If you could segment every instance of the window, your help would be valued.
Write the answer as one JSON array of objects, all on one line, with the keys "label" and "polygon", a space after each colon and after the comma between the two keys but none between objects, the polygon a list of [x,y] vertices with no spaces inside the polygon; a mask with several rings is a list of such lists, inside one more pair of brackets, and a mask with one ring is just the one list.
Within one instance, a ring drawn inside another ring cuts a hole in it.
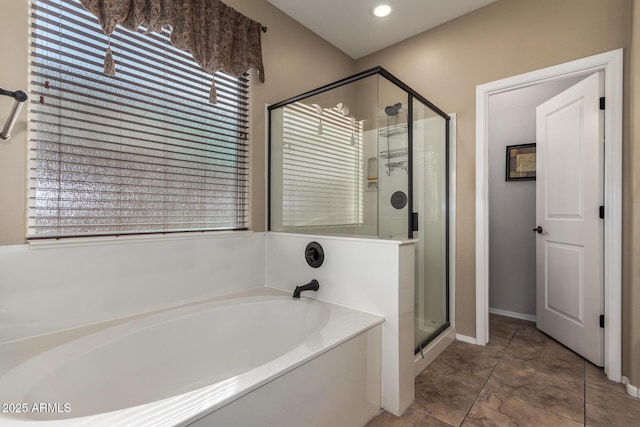
[{"label": "window", "polygon": [[[29,239],[203,230],[243,229],[247,227],[249,95],[248,78],[237,79],[219,72],[215,76],[219,102],[215,106],[207,101],[212,76],[201,70],[188,54],[171,47],[167,32],[150,34],[136,33],[118,28],[109,39],[103,33],[95,18],[83,9],[78,0],[32,0],[31,49],[29,183]],[[102,73],[105,50],[109,42],[116,61],[117,75],[109,78]]]},{"label": "window", "polygon": [[363,224],[363,137],[362,124],[351,117],[344,116],[337,107],[321,109],[314,104],[310,106],[298,102],[283,107],[283,194],[282,225],[286,227],[357,225]]}]

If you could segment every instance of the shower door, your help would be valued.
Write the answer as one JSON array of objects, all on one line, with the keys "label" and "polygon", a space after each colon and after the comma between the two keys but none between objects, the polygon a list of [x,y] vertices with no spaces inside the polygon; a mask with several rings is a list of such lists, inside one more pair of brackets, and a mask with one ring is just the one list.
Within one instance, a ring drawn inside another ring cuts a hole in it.
[{"label": "shower door", "polygon": [[413,201],[414,221],[413,228],[418,230],[413,235],[418,238],[416,246],[415,296],[414,301],[415,318],[414,328],[416,352],[419,351],[449,325],[448,306],[448,232],[447,197],[448,193],[447,176],[447,120],[417,99],[412,100]]}]

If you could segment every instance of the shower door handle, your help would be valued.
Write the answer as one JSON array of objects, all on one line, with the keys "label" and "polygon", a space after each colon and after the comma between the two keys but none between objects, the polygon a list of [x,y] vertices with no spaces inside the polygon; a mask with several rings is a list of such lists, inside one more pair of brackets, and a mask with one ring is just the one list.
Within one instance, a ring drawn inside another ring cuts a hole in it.
[{"label": "shower door handle", "polygon": [[411,218],[411,222],[412,222],[411,226],[411,230],[414,231],[419,231],[418,214],[418,212],[413,212]]}]

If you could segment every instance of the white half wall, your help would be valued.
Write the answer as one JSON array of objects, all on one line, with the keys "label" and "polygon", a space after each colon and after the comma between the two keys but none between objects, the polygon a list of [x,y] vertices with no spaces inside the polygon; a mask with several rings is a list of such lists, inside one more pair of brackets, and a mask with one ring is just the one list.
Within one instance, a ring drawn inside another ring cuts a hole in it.
[{"label": "white half wall", "polygon": [[[302,285],[316,278],[321,286],[318,292],[305,291],[302,296],[333,303],[384,316],[386,321],[382,324],[382,405],[384,409],[396,415],[402,414],[415,398],[414,377],[414,331],[414,242],[288,234],[280,233],[266,233],[266,285],[292,293],[297,285]],[[324,265],[316,269],[307,265],[304,255],[306,245],[313,240],[321,244],[325,253]]]},{"label": "white half wall", "polygon": [[0,246],[0,343],[160,309],[257,287],[264,285],[264,233],[235,232],[142,237],[86,238],[41,244]]}]

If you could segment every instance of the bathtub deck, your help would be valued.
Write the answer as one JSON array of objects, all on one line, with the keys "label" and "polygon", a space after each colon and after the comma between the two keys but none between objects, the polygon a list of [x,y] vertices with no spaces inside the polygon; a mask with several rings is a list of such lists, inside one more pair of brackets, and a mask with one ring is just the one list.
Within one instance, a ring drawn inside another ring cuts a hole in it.
[{"label": "bathtub deck", "polygon": [[[222,381],[192,391],[149,403],[96,415],[47,421],[35,421],[28,416],[19,418],[0,417],[0,425],[22,426],[35,425],[42,427],[62,423],[66,426],[89,424],[97,426],[108,426],[122,424],[147,424],[157,426],[187,425],[232,403],[237,407],[243,396],[248,395],[266,385],[282,383],[285,374],[295,380],[286,380],[283,384],[294,384],[299,374],[287,375],[298,371],[300,375],[311,369],[304,366],[315,360],[319,361],[336,357],[335,353],[340,353],[358,343],[357,349],[346,353],[343,364],[331,360],[319,373],[335,365],[338,372],[353,362],[355,355],[361,356],[366,353],[372,353],[373,361],[369,363],[375,372],[360,372],[361,376],[369,383],[368,388],[380,391],[380,371],[379,362],[381,358],[380,335],[382,317],[323,302],[313,302],[303,298],[301,303],[322,304],[330,310],[330,319],[326,325],[293,350],[259,367]],[[127,322],[139,323],[157,315],[171,314],[172,309],[181,313],[198,310],[206,304],[223,304],[248,297],[264,296],[268,299],[288,297],[287,293],[269,288],[259,288],[253,290],[172,308],[60,332],[0,345],[0,381],[19,365],[45,351],[58,346],[70,345],[83,338],[96,334],[104,334],[112,329],[125,330]],[[374,397],[372,406],[377,411],[382,403]],[[10,400],[21,401],[21,396],[14,396]],[[354,391],[358,386],[355,382],[353,386]],[[344,372],[355,369],[355,365]]]}]

